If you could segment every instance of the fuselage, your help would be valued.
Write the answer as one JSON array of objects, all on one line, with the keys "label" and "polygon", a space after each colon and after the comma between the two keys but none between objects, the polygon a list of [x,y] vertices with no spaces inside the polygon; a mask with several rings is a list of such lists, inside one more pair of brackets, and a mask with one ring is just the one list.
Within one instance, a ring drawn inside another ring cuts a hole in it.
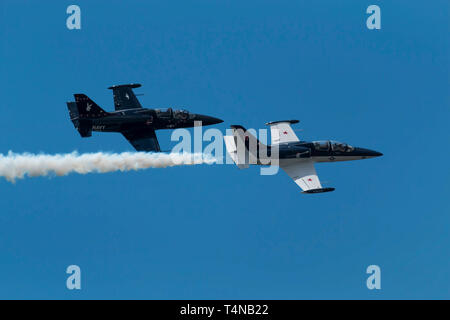
[{"label": "fuselage", "polygon": [[110,112],[100,117],[91,116],[87,117],[80,116],[80,120],[87,120],[92,122],[92,131],[107,132],[121,132],[138,127],[148,127],[155,130],[164,129],[172,129],[193,127],[196,122],[200,122],[204,126],[220,123],[223,121],[216,118],[198,114],[190,113],[184,110],[175,110],[169,109],[165,110],[141,108],[139,109],[133,109]]},{"label": "fuselage", "polygon": [[[328,162],[345,161],[367,159],[382,156],[382,153],[369,149],[349,146],[348,144],[335,141],[317,141],[311,142],[300,141],[296,142],[282,143],[277,145],[267,146],[258,143],[257,150],[257,160],[272,157],[276,157],[276,147],[278,150],[278,158],[280,161],[284,160],[309,159],[315,162]],[[250,145],[246,144],[247,149],[253,150]],[[261,164],[259,160],[257,164]]]}]

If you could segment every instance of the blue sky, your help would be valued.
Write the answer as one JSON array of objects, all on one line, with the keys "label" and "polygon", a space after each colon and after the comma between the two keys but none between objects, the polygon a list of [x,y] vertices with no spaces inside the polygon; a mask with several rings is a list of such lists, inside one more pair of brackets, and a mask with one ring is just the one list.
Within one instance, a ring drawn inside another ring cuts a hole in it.
[{"label": "blue sky", "polygon": [[[217,127],[224,131],[232,123],[260,129],[267,120],[300,119],[301,139],[335,139],[384,152],[384,157],[363,161],[317,165],[320,178],[337,191],[315,196],[302,195],[299,188],[282,172],[275,176],[259,176],[259,168],[240,170],[230,165],[181,167],[125,173],[75,175],[59,178],[32,178],[12,184],[0,179],[0,298],[83,299],[105,298],[170,299],[336,299],[450,298],[449,172],[448,168],[449,148],[449,2],[445,0],[427,1],[247,1],[22,1],[3,0],[0,4],[1,62],[0,151],[60,153],[133,150],[119,134],[95,134],[91,139],[82,139],[70,124],[65,102],[72,99],[72,93],[83,92],[109,111],[113,105],[109,85],[134,82],[143,83],[141,102],[146,107],[184,106],[190,111],[219,117],[225,121]],[[82,30],[72,31],[66,29],[66,6],[75,3],[82,8]],[[371,3],[381,6],[382,30],[370,31],[365,27],[366,9]],[[381,291],[371,291],[366,288],[366,267],[374,263],[382,267]],[[82,291],[66,290],[66,268],[73,263],[82,269]],[[157,132],[163,149],[171,149],[170,131]]]}]

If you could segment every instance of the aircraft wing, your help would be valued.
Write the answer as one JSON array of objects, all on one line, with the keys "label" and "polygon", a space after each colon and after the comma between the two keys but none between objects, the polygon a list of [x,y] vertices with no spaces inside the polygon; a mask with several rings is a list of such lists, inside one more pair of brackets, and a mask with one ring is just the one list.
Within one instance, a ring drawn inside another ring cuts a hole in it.
[{"label": "aircraft wing", "polygon": [[271,134],[271,140],[272,144],[278,144],[282,143],[300,141],[291,126],[291,125],[300,122],[297,120],[285,120],[281,121],[270,122],[266,124],[270,126]]},{"label": "aircraft wing", "polygon": [[122,133],[126,139],[130,142],[137,151],[155,152],[159,152],[161,151],[157,137],[154,129],[148,128],[140,130],[135,130],[123,131]]},{"label": "aircraft wing", "polygon": [[129,109],[133,109],[142,108],[141,104],[134,93],[132,89],[141,87],[141,84],[127,84],[123,85],[117,85],[107,88],[113,90],[113,94],[115,109],[116,111]]},{"label": "aircraft wing", "polygon": [[310,160],[305,160],[303,161],[298,161],[291,163],[286,162],[284,163],[280,163],[280,168],[282,168],[294,181],[303,191],[305,193],[318,193],[332,191],[335,189],[333,188],[322,188],[320,181],[318,177],[314,166],[314,162]]}]

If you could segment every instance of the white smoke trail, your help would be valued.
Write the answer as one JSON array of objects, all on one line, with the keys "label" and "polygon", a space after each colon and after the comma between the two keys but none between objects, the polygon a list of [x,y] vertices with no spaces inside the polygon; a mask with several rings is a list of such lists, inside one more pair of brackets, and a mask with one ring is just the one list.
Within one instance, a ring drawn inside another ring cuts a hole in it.
[{"label": "white smoke trail", "polygon": [[7,155],[0,154],[0,176],[11,182],[27,177],[47,176],[49,175],[64,176],[74,172],[79,174],[96,173],[104,173],[116,171],[125,171],[138,170],[150,168],[163,168],[182,165],[211,164],[217,161],[210,156],[199,153],[172,153],[168,154],[164,153],[128,152],[120,153],[102,153],[104,152],[79,154],[76,152],[65,154],[57,154],[53,155],[43,154],[31,154],[29,153],[17,154],[10,151]]}]

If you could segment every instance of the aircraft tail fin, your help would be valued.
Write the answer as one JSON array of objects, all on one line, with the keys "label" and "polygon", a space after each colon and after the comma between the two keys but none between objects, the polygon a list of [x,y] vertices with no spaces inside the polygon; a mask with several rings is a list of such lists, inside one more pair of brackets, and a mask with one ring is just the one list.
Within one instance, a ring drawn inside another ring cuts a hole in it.
[{"label": "aircraft tail fin", "polygon": [[242,126],[238,125],[231,125],[232,132],[234,137],[236,137],[235,142],[236,140],[239,150],[239,145],[245,146],[245,152],[247,152],[250,159],[254,160],[259,158],[259,154],[262,149],[266,150],[270,148],[265,144],[260,141],[252,132],[252,131],[256,134],[256,130],[248,130]]},{"label": "aircraft tail fin", "polygon": [[224,137],[225,142],[227,151],[230,156],[239,168],[248,168],[250,164],[257,164],[259,157],[261,149],[265,148],[266,150],[267,146],[259,141],[250,131],[248,131],[243,127],[239,125],[231,125],[232,135]]},{"label": "aircraft tail fin", "polygon": [[87,96],[84,94],[74,94],[75,100],[75,102],[77,106],[79,117],[83,119],[84,118],[99,118],[107,115],[108,113],[100,107],[93,101]]},{"label": "aircraft tail fin", "polygon": [[233,132],[233,135],[237,137],[240,141],[245,143],[246,149],[249,149],[249,146],[260,146],[267,147],[266,145],[262,143],[249,131],[247,131],[247,129],[240,125],[232,125],[230,126]]},{"label": "aircraft tail fin", "polygon": [[237,148],[237,138],[234,136],[224,136],[224,139],[227,152],[236,165],[241,169],[244,169],[249,168],[249,164],[245,162],[245,156],[243,157],[240,152],[239,154]]},{"label": "aircraft tail fin", "polygon": [[72,122],[73,121],[79,118],[79,114],[78,109],[76,102],[67,102],[67,106],[69,111],[69,115]]},{"label": "aircraft tail fin", "polygon": [[92,134],[92,121],[88,119],[86,119],[80,118],[79,111],[79,109],[76,102],[67,102],[67,106],[69,111],[70,119],[74,125],[75,129],[77,129],[81,136],[82,137],[90,137]]}]

